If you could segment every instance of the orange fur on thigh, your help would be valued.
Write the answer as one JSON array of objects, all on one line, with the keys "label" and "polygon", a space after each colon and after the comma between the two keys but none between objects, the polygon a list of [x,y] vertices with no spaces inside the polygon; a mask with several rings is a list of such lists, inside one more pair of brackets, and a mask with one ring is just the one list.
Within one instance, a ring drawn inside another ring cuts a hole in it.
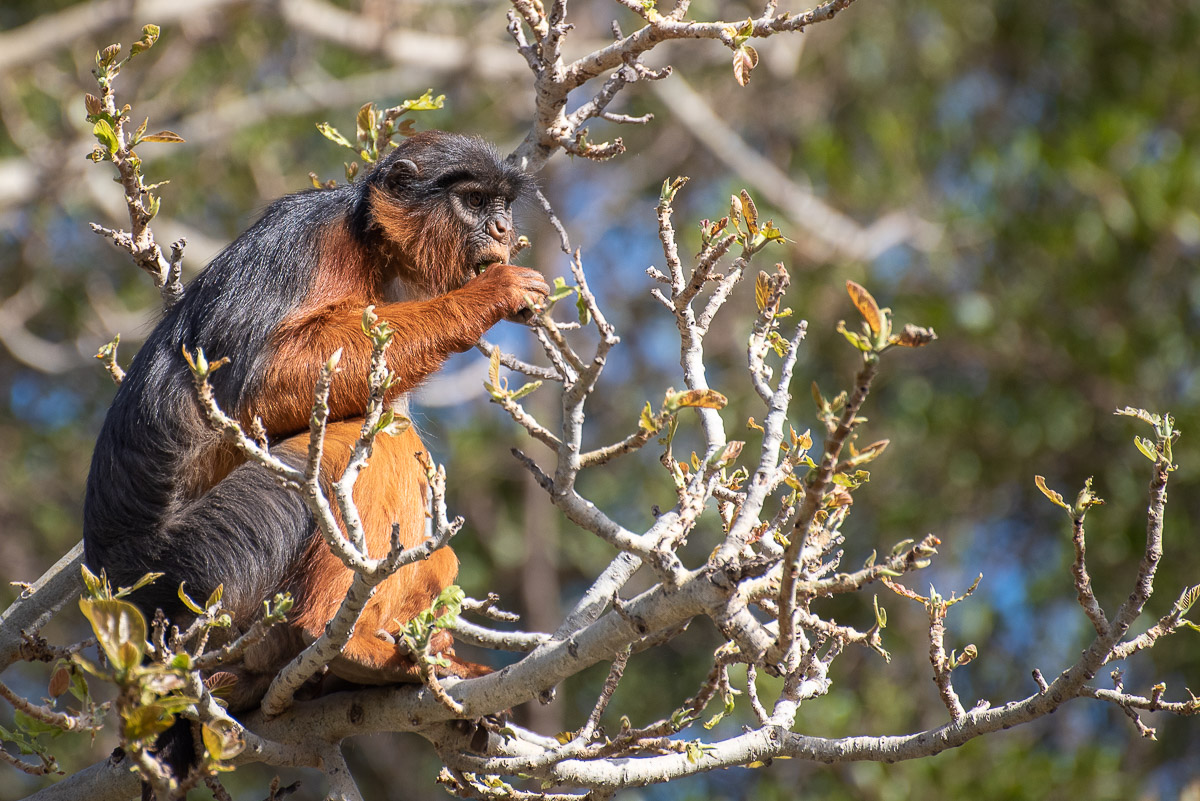
[{"label": "orange fur on thigh", "polygon": [[[373,683],[414,678],[412,665],[393,644],[376,635],[379,631],[394,635],[400,627],[429,606],[437,596],[456,577],[458,561],[447,546],[434,552],[428,559],[407,565],[379,585],[362,613],[339,663],[332,666],[335,673],[354,682]],[[361,518],[369,556],[377,558],[388,553],[393,523],[398,524],[402,546],[410,549],[425,540],[427,487],[425,473],[415,454],[425,450],[415,431],[411,428],[397,435],[380,434],[375,441],[368,467],[360,474],[352,494]],[[310,638],[318,638],[341,604],[352,581],[352,572],[331,552],[318,531],[300,564],[295,585],[296,606],[291,621]],[[328,486],[341,475],[361,428],[361,420],[346,420],[328,425],[322,469]],[[288,449],[307,446],[307,434],[288,440]]]}]

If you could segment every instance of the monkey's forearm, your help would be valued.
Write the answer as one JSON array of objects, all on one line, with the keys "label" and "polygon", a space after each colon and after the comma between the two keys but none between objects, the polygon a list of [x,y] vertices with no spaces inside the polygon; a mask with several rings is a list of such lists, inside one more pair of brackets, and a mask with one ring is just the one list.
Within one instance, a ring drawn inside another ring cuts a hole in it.
[{"label": "monkey's forearm", "polygon": [[[270,436],[281,436],[307,428],[312,405],[312,394],[321,364],[341,348],[340,370],[331,387],[329,402],[332,420],[357,417],[365,412],[371,356],[371,342],[362,332],[362,307],[343,304],[313,311],[283,323],[275,335],[275,353],[268,368],[256,402],[252,403],[249,413],[261,417]],[[394,394],[410,391],[439,369],[450,354],[470,349],[493,325],[509,313],[509,306],[480,288],[470,285],[433,300],[386,304],[376,308],[376,314],[396,332],[388,350],[389,367],[396,375]]]}]

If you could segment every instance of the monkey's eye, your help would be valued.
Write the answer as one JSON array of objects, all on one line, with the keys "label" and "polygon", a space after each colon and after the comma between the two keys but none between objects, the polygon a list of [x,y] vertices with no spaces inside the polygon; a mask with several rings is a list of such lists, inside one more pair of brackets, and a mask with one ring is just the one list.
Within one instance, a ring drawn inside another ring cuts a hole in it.
[{"label": "monkey's eye", "polygon": [[483,207],[485,200],[484,195],[480,192],[470,192],[465,196],[465,200],[468,206],[473,209],[479,209]]}]

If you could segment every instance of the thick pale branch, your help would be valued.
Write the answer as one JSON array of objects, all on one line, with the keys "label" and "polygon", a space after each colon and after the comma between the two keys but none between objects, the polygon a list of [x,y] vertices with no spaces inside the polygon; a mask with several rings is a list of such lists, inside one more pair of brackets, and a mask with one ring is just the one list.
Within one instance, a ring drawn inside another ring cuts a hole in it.
[{"label": "thick pale branch", "polygon": [[80,569],[83,563],[83,543],[79,542],[37,580],[23,589],[20,595],[0,616],[0,671],[22,658],[22,650],[25,643],[24,635],[40,630],[65,606],[79,596],[82,586]]}]

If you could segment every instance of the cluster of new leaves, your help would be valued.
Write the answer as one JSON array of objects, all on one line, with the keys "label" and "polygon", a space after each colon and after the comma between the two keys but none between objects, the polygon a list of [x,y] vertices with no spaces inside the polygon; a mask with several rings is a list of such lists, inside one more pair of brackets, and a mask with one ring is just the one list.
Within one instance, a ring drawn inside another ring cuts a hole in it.
[{"label": "cluster of new leaves", "polygon": [[[143,27],[141,38],[131,46],[129,55],[121,59],[121,44],[112,44],[97,53],[94,74],[100,92],[99,96],[88,93],[85,97],[87,120],[93,124],[92,132],[98,142],[87,157],[94,162],[110,161],[116,168],[123,188],[131,227],[129,231],[115,230],[92,224],[94,231],[113,240],[114,244],[130,253],[136,264],[152,276],[166,306],[173,305],[182,296],[181,267],[185,240],[174,242],[170,258],[165,257],[150,231],[149,224],[158,213],[162,200],[153,192],[167,182],[146,184],[142,169],[142,161],[134,149],[144,143],[181,143],[185,140],[173,131],[165,130],[147,134],[148,117],[131,132],[126,127],[131,121],[131,108],[128,104],[118,107],[115,97],[114,84],[122,69],[136,56],[150,49],[159,38],[159,26],[150,24]],[[115,364],[116,339],[109,346],[111,357],[103,351],[97,357]]]},{"label": "cluster of new leaves", "polygon": [[[394,136],[412,136],[416,131],[413,119],[399,119],[410,111],[426,111],[439,109],[444,106],[445,95],[433,96],[432,90],[428,90],[418,98],[407,100],[396,106],[381,110],[372,102],[365,103],[356,114],[356,140],[354,144],[327,122],[317,124],[317,128],[324,137],[341,146],[355,151],[366,165],[374,164],[394,146]],[[357,161],[344,164],[347,182],[353,182],[359,175],[360,167]],[[314,172],[309,175],[315,188],[329,188],[337,183],[332,181],[321,182]]]},{"label": "cluster of new leaves", "polygon": [[[117,698],[112,702],[121,721],[117,731],[120,744],[161,799],[183,798],[193,785],[229,768],[223,762],[237,756],[245,746],[238,727],[220,710],[220,694],[230,676],[219,669],[240,659],[246,647],[271,625],[285,619],[292,603],[284,594],[264,603],[264,617],[240,639],[229,637],[217,648],[209,644],[230,628],[230,617],[222,611],[222,587],[218,587],[202,605],[191,599],[181,585],[177,595],[194,616],[190,625],[181,631],[159,616],[150,625],[139,608],[124,598],[162,576],[148,573],[133,585],[113,591],[103,571],[98,577],[85,567],[81,570],[85,593],[78,605],[93,630],[102,658],[95,662],[76,652],[71,659],[87,673],[117,687]],[[157,738],[173,726],[179,716],[184,713],[199,721],[204,755],[188,776],[178,782],[152,752]]]}]

